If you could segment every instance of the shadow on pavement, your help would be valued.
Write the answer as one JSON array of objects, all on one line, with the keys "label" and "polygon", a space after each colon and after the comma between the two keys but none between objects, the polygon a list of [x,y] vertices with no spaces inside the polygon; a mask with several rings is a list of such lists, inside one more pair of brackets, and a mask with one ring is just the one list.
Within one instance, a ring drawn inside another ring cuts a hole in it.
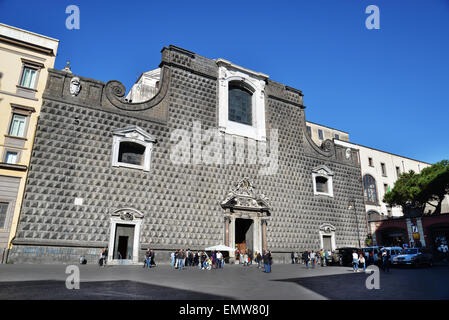
[{"label": "shadow on pavement", "polygon": [[367,289],[366,284],[366,280],[371,275],[363,273],[355,273],[349,272],[345,274],[318,276],[299,278],[282,279],[277,281],[293,282],[317,293],[329,299],[336,300],[396,300],[433,299],[431,300],[449,299],[449,282],[447,276],[443,278],[439,277],[420,277],[403,274],[399,274],[396,269],[390,273],[380,272],[380,289]]},{"label": "shadow on pavement", "polygon": [[59,281],[47,280],[45,281],[0,282],[0,299],[3,300],[232,300],[232,298],[216,295],[206,294],[185,290],[131,281],[112,281],[80,282],[80,289],[67,289],[64,281]]}]

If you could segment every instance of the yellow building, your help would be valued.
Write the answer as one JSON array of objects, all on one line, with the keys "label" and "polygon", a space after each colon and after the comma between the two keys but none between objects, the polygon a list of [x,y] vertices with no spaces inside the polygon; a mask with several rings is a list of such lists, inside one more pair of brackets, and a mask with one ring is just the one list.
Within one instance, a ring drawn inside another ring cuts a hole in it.
[{"label": "yellow building", "polygon": [[0,23],[0,255],[0,263],[6,261],[8,251],[12,239],[16,231],[31,154],[36,126],[42,102],[42,94],[45,88],[48,74],[47,70],[54,67],[56,54],[59,41],[54,39]]}]

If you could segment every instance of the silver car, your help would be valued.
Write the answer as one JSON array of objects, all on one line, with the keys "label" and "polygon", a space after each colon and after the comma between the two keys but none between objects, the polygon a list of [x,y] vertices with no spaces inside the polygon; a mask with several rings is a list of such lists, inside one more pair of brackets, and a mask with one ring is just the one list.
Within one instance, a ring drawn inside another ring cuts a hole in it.
[{"label": "silver car", "polygon": [[393,264],[396,265],[413,265],[413,266],[425,264],[431,266],[433,265],[433,256],[430,250],[426,248],[410,248],[405,250],[400,254],[393,258]]}]

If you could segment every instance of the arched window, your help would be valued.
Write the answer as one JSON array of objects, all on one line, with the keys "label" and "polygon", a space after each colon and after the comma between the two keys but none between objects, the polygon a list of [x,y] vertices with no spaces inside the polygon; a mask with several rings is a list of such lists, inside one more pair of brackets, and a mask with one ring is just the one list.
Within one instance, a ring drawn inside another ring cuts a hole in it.
[{"label": "arched window", "polygon": [[252,92],[248,89],[241,85],[237,84],[234,82],[229,82],[229,94],[228,99],[229,103],[228,110],[228,120],[252,126]]},{"label": "arched window", "polygon": [[363,178],[363,184],[364,192],[365,202],[369,203],[376,204],[378,203],[377,194],[376,182],[374,178],[370,175],[366,174]]},{"label": "arched window", "polygon": [[134,142],[129,142],[125,141],[120,143],[118,161],[122,163],[126,163],[135,165],[142,166],[144,161],[145,146],[142,145]]}]

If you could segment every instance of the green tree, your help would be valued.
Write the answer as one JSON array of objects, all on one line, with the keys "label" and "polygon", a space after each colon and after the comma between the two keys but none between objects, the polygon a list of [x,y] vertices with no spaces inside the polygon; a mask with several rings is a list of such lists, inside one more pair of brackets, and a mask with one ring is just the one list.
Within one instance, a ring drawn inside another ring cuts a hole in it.
[{"label": "green tree", "polygon": [[419,175],[418,180],[418,185],[421,190],[417,196],[420,202],[429,204],[435,208],[434,214],[440,214],[442,202],[447,194],[449,194],[449,160],[443,160],[429,167],[424,168]]},{"label": "green tree", "polygon": [[407,173],[403,173],[396,182],[393,189],[385,194],[383,201],[392,206],[401,206],[405,214],[408,208],[417,208],[422,212],[427,204],[435,207],[434,215],[441,213],[441,208],[442,202],[447,194],[449,194],[449,160],[443,160],[428,167],[423,169],[418,175],[412,170]]},{"label": "green tree", "polygon": [[395,183],[394,188],[392,189],[384,195],[383,201],[387,203],[391,206],[401,206],[404,213],[406,212],[408,207],[413,207],[418,208],[422,210],[425,205],[418,196],[421,191],[421,189],[418,183],[419,178],[419,174],[416,174],[412,169],[409,172],[401,174],[399,178]]}]

